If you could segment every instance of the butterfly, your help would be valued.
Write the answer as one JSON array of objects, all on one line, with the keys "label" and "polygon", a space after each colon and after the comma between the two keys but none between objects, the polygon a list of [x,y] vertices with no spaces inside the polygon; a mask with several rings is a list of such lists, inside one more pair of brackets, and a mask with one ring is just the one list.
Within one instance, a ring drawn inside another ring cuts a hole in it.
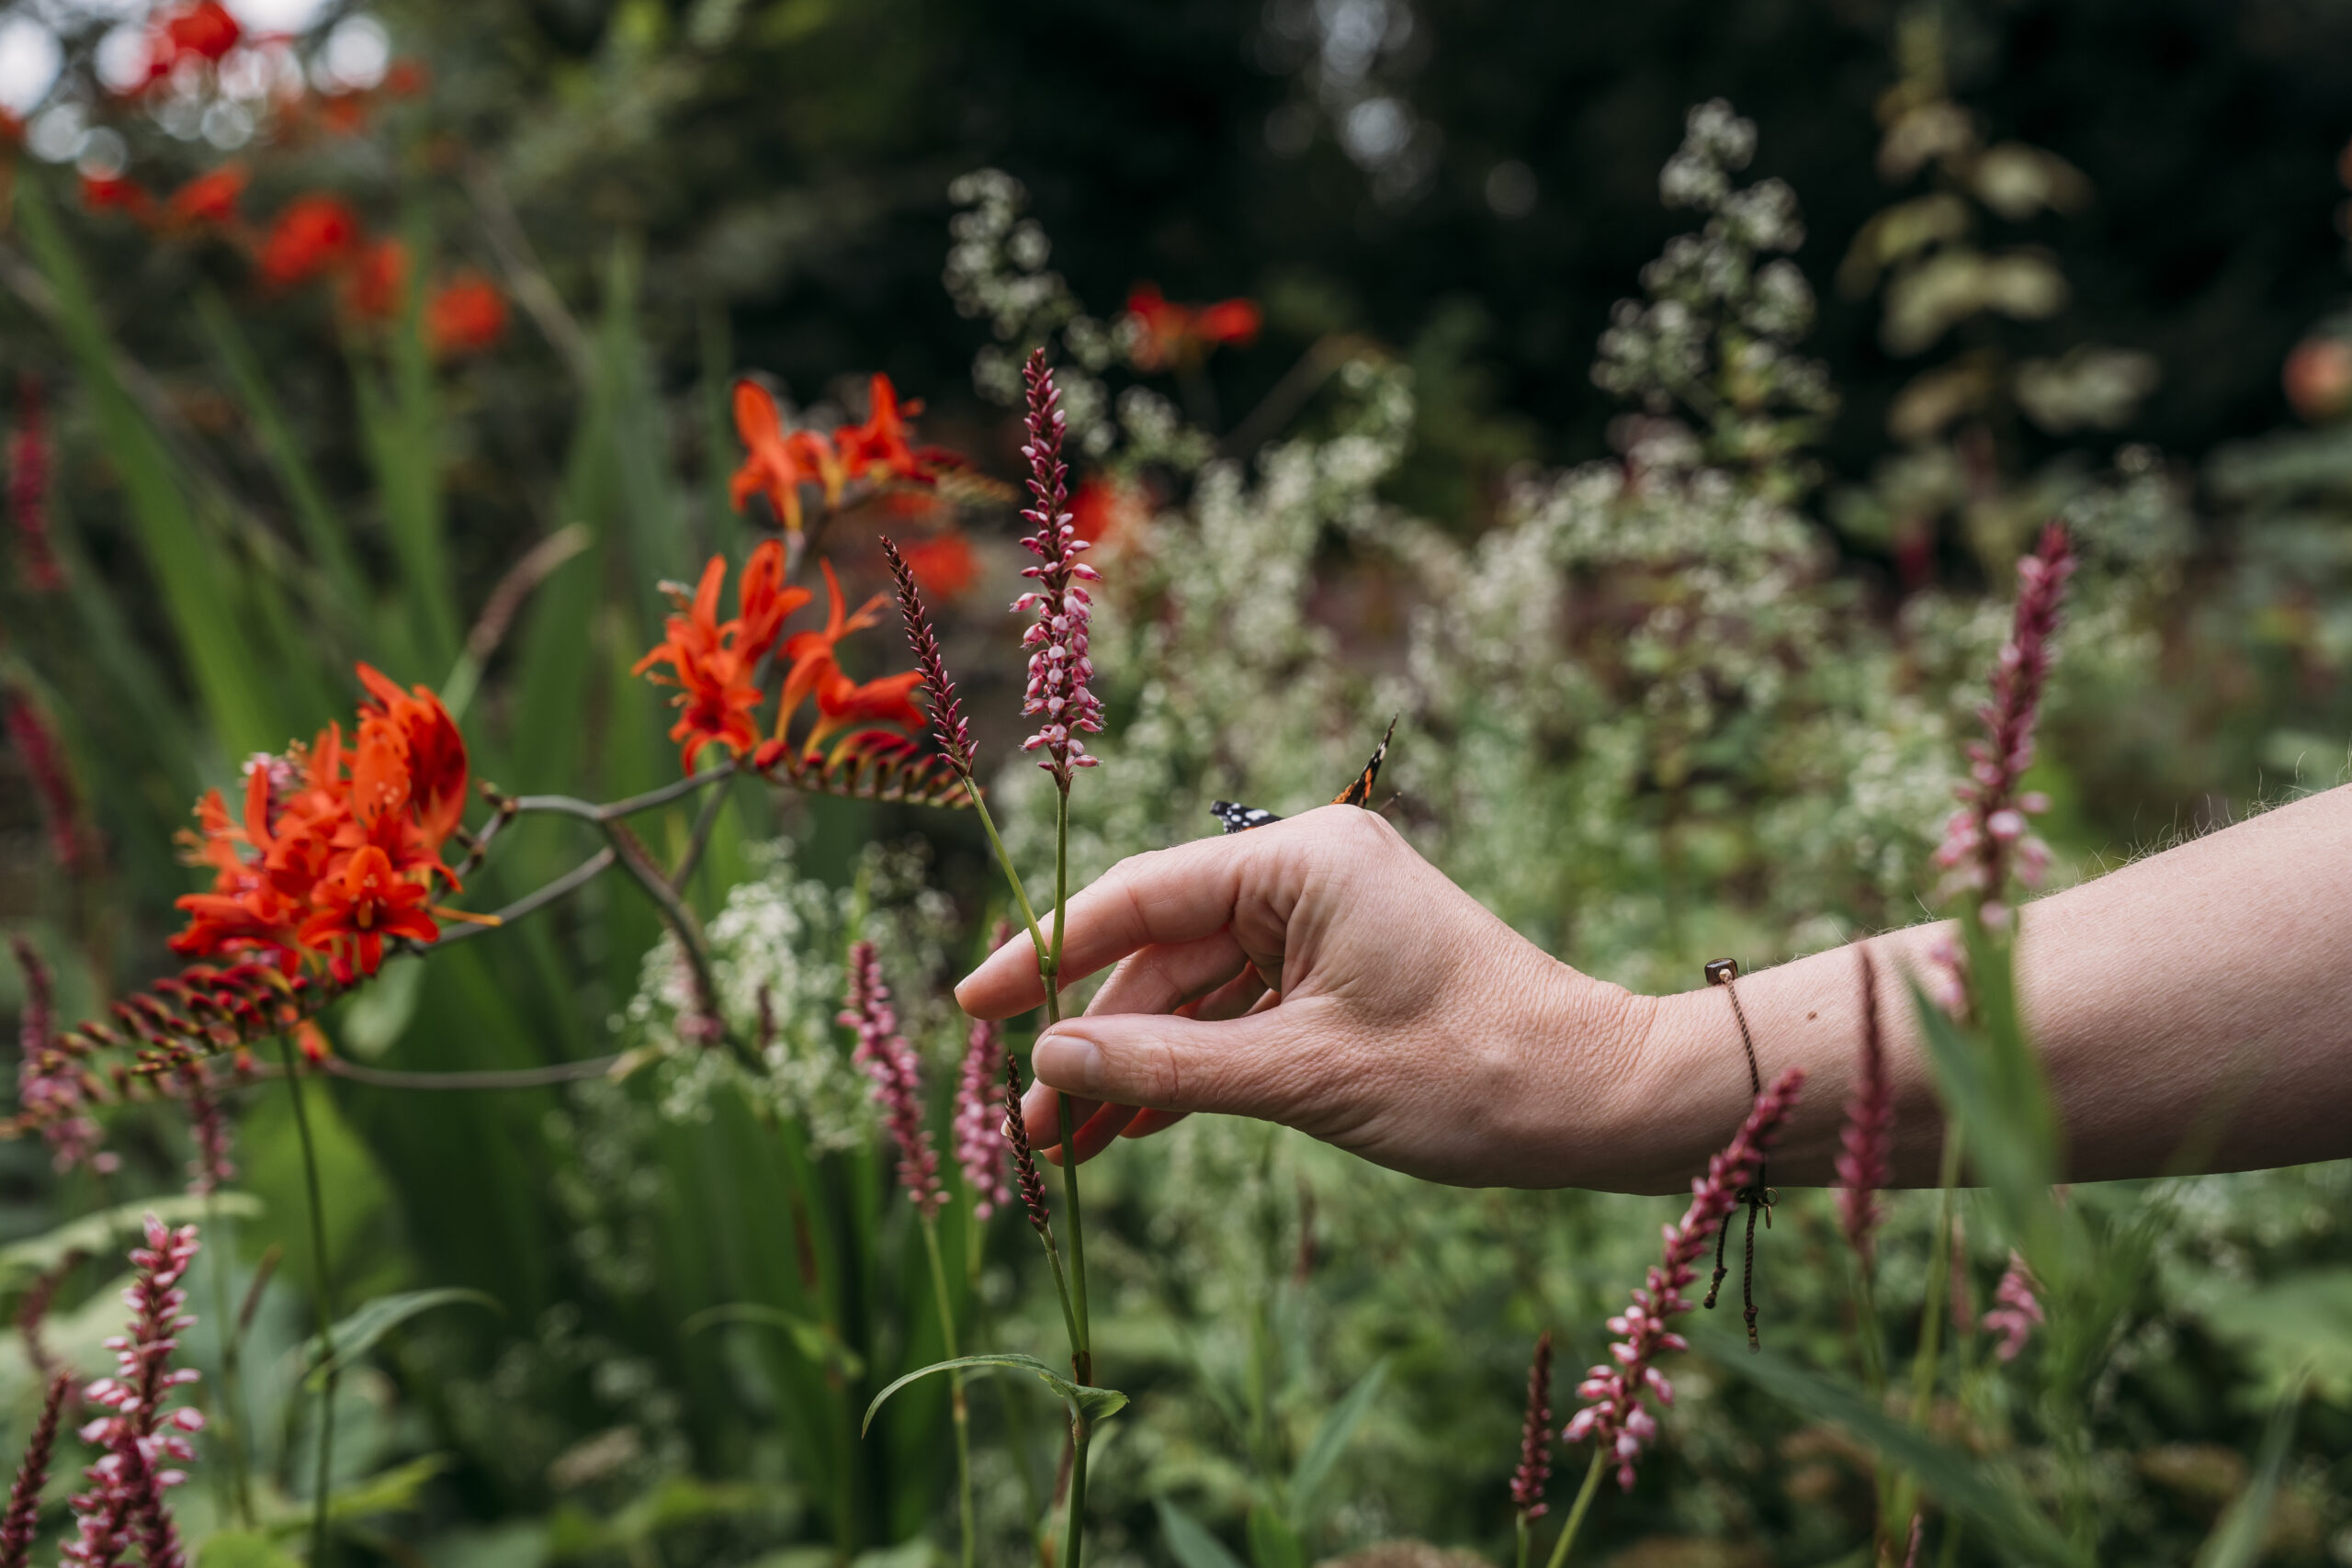
[{"label": "butterfly", "polygon": [[[1393,737],[1396,720],[1392,718],[1384,738],[1358,776],[1331,801],[1335,805],[1350,805],[1369,809],[1370,796]],[[1211,803],[1210,812],[1222,824],[1224,832],[1230,834],[1259,828],[1282,819],[1278,813],[1219,799]]]}]

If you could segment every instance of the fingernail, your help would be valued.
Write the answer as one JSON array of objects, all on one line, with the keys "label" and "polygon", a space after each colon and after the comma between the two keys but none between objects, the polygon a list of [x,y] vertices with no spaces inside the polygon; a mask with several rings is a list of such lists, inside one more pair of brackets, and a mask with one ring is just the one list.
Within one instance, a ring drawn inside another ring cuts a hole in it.
[{"label": "fingernail", "polygon": [[1102,1071],[1101,1053],[1095,1042],[1076,1032],[1057,1028],[1040,1036],[1033,1052],[1033,1069],[1037,1077],[1057,1088],[1076,1092],[1087,1092],[1098,1088]]}]

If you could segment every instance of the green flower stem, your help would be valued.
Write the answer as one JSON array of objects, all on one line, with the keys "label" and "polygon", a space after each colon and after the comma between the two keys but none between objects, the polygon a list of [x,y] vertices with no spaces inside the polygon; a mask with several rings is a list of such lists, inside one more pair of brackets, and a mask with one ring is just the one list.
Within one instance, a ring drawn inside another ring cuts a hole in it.
[{"label": "green flower stem", "polygon": [[1033,951],[1039,955],[1040,978],[1046,978],[1046,1004],[1049,1019],[1057,1019],[1056,990],[1046,974],[1046,950],[1040,926],[1015,866],[1001,837],[973,774],[965,772],[962,776],[967,795],[978,817],[999,864],[1006,877],[1033,942]]},{"label": "green flower stem", "polygon": [[[965,1373],[959,1369],[951,1371],[951,1407],[956,1444],[962,1568],[975,1568],[976,1539],[975,1506],[970,1468],[969,1419]],[[927,1214],[922,1218],[922,1228],[933,1278],[945,1358],[952,1361],[960,1356],[946,1272],[938,1239],[936,1217]]]},{"label": "green flower stem", "polygon": [[[1915,1430],[1924,1432],[1928,1427],[1940,1364],[1942,1325],[1949,1310],[1949,1287],[1954,1260],[1952,1237],[1963,1141],[1957,1126],[1949,1127],[1942,1153],[1939,1184],[1941,1191],[1940,1215],[1931,1254],[1917,1352],[1913,1363],[1913,1394],[1910,1423]],[[1882,1518],[1882,1530],[1891,1541],[1898,1531],[1907,1531],[1909,1518],[1917,1505],[1917,1479],[1906,1473],[1900,1478],[1894,1490],[1894,1508]]]},{"label": "green flower stem", "polygon": [[[1057,1094],[1063,1180],[1070,1248],[1069,1273],[1077,1337],[1073,1364],[1077,1382],[1091,1385],[1094,1381],[1083,1247],[1083,1234],[1075,1124],[1070,1096]],[[1057,780],[1055,905],[1051,950],[1045,975],[1049,1021],[1059,1020],[1058,997],[1068,895],[1069,806],[1068,779]],[[1061,1568],[1080,1568],[1085,1488],[1091,1425],[1082,1413],[1074,1416],[1072,1427],[1073,1458]]]},{"label": "green flower stem", "polygon": [[1531,1529],[1531,1521],[1524,1509],[1517,1513],[1515,1529],[1516,1541],[1515,1568],[1529,1568]]},{"label": "green flower stem", "polygon": [[322,1190],[316,1156],[294,1043],[290,1034],[280,1034],[279,1040],[302,1156],[311,1245],[314,1302],[326,1371],[319,1405],[320,1427],[313,1498],[311,1568],[324,1568],[326,1562],[334,1404],[340,1371],[333,1338],[334,1314]]},{"label": "green flower stem", "polygon": [[254,1528],[254,1518],[245,1442],[240,1370],[240,1333],[229,1302],[228,1261],[235,1250],[220,1213],[215,1193],[209,1189],[204,1195],[205,1235],[213,1250],[209,1261],[214,1306],[214,1319],[220,1343],[221,1378],[214,1421],[222,1442],[229,1450],[232,1495],[239,1521],[247,1529]]},{"label": "green flower stem", "polygon": [[1547,1568],[1561,1568],[1566,1562],[1571,1546],[1596,1495],[1608,1456],[1608,1450],[1596,1445],[1596,1451],[1558,1539],[1547,1562]]}]

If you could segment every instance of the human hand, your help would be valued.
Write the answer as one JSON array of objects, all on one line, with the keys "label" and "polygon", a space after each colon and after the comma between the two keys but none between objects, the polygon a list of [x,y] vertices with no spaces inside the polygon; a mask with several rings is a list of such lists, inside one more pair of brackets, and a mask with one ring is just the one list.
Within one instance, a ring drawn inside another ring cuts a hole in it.
[{"label": "human hand", "polygon": [[[1428,863],[1379,816],[1337,805],[1265,827],[1130,858],[1070,900],[1064,936],[1063,985],[1117,963],[1084,1015],[1042,1032],[1023,1117],[1040,1145],[1057,1140],[1059,1089],[1070,1093],[1079,1157],[1091,1157],[1119,1135],[1142,1136],[1196,1111],[1250,1115],[1282,1122],[1385,1165],[1424,1178],[1469,1185],[1619,1185],[1645,1115],[1636,1072],[1655,1001],[1585,977],[1530,944]],[[1023,932],[987,959],[957,989],[957,1001],[976,1018],[1004,1018],[1043,1003],[1034,950]]]}]

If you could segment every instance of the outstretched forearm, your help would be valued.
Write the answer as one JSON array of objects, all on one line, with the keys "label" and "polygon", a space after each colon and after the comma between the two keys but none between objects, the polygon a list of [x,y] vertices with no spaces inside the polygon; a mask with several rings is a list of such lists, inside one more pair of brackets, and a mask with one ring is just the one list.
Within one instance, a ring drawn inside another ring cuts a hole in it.
[{"label": "outstretched forearm", "polygon": [[[2071,1177],[2092,1179],[2275,1166],[2352,1156],[2352,785],[2281,807],[2028,906],[2021,916],[2017,961],[2023,1010],[2062,1108]],[[1739,1122],[1749,1098],[1747,1070],[1728,998],[1717,988],[1659,998],[1643,1024],[1623,1186],[1678,1189]],[[1862,1016],[1858,959],[1850,946],[1809,956],[1738,981],[1764,1077],[1795,1063],[1810,1074],[1804,1104],[1772,1163],[1775,1181],[1827,1182],[1854,1072]],[[1929,946],[1950,925],[1916,927],[1868,939],[1880,970],[1880,1011],[1896,1091],[1895,1173],[1907,1185],[1936,1179],[1942,1121],[1905,977],[1926,970]]]}]

